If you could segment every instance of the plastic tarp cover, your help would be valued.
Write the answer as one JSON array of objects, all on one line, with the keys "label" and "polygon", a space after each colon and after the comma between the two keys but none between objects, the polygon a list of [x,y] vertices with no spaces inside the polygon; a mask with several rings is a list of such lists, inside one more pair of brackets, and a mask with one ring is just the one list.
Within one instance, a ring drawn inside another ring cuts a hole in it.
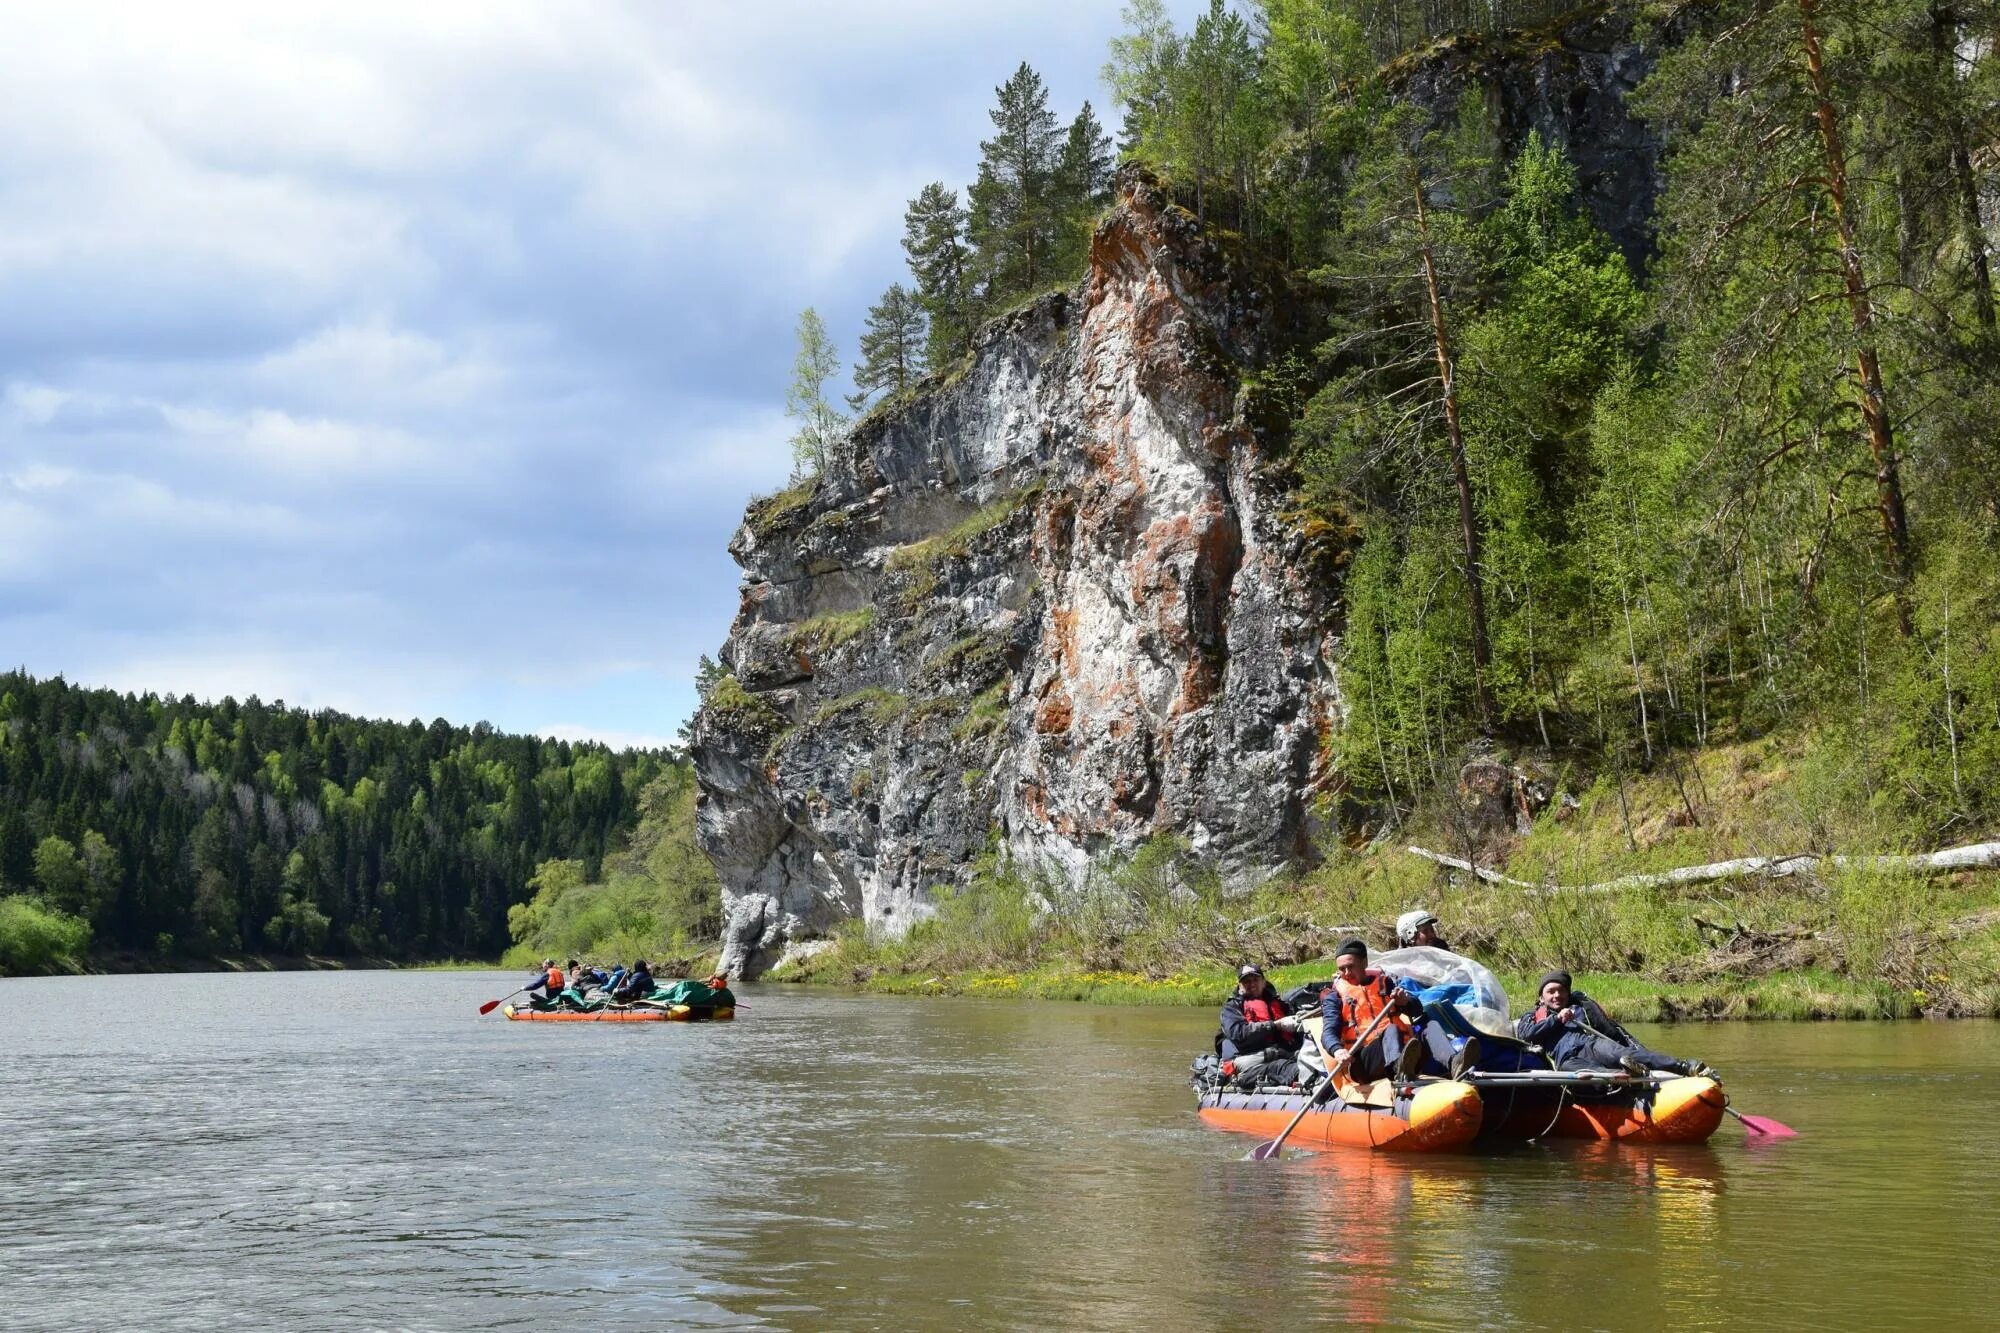
[{"label": "plastic tarp cover", "polygon": [[1426,946],[1411,946],[1376,954],[1370,964],[1417,994],[1427,1002],[1452,1002],[1475,1028],[1495,1036],[1512,1036],[1509,1002],[1496,976],[1478,962],[1444,949]]}]

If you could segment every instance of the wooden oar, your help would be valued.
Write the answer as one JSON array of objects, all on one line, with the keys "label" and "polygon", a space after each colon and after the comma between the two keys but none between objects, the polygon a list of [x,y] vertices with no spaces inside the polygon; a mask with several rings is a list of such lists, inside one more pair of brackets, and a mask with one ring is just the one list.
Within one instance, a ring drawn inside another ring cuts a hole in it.
[{"label": "wooden oar", "polygon": [[1248,1156],[1247,1160],[1265,1161],[1279,1156],[1284,1141],[1310,1110],[1332,1090],[1337,1076],[1351,1061],[1355,1052],[1365,1045],[1393,1011],[1393,996],[1357,1041],[1347,1048],[1344,1056],[1337,1058],[1328,1068],[1326,1080],[1295,1116],[1276,1139],[1259,1144]]}]

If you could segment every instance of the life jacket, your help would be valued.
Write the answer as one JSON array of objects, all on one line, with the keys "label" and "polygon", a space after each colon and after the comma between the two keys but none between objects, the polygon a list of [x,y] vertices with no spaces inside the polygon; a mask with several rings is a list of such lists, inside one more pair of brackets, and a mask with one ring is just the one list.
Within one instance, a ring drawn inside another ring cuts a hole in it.
[{"label": "life jacket", "polygon": [[[1290,1015],[1291,1011],[1281,998],[1267,989],[1266,994],[1258,999],[1244,998],[1242,1002],[1245,1019],[1251,1022],[1270,1022]],[[1297,1051],[1302,1047],[1304,1038],[1301,1033],[1280,1031],[1272,1034],[1272,1045],[1288,1053]]]},{"label": "life jacket", "polygon": [[1243,1008],[1246,1019],[1252,1022],[1269,1022],[1289,1015],[1290,1011],[1282,1000],[1272,995],[1268,995],[1255,999],[1246,998],[1243,1002]]},{"label": "life jacket", "polygon": [[[1377,970],[1369,969],[1366,982],[1356,986],[1337,977],[1332,984],[1339,1001],[1339,1024],[1333,1042],[1340,1047],[1350,1047],[1374,1024],[1377,1017],[1389,1004],[1398,991],[1395,983]],[[1388,1021],[1406,1035],[1412,1031],[1409,1019],[1397,1013]]]},{"label": "life jacket", "polygon": [[565,979],[563,971],[558,967],[550,967],[547,971],[547,989],[552,993],[560,991],[565,988]]}]

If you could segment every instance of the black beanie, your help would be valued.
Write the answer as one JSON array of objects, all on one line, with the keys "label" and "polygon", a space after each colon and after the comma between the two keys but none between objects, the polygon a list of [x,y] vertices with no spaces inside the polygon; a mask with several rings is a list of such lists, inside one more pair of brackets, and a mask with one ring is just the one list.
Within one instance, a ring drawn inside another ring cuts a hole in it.
[{"label": "black beanie", "polygon": [[1355,955],[1364,960],[1368,957],[1368,951],[1364,941],[1357,938],[1350,938],[1340,944],[1335,953],[1336,959],[1341,956],[1351,954]]},{"label": "black beanie", "polygon": [[1537,987],[1537,993],[1552,982],[1560,982],[1565,989],[1572,989],[1573,985],[1571,974],[1563,969],[1551,969],[1542,976]]}]

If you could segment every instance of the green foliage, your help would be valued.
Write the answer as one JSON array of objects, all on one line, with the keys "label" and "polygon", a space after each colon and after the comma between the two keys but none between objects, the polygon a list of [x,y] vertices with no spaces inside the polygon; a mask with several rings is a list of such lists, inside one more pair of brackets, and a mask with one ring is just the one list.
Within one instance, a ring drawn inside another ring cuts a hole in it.
[{"label": "green foliage", "polygon": [[42,889],[48,907],[84,923],[97,948],[157,951],[160,943],[195,956],[262,947],[407,959],[495,956],[504,945],[506,915],[538,861],[562,855],[594,868],[637,819],[638,790],[662,769],[666,756],[497,733],[487,726],[375,722],[230,698],[214,703],[84,689],[15,672],[0,675],[0,697],[11,699],[0,742],[0,890]]},{"label": "green foliage", "polygon": [[726,674],[711,688],[703,704],[704,710],[719,718],[729,729],[767,741],[774,739],[787,727],[787,720],[766,699],[745,689],[733,674]]},{"label": "green foliage", "polygon": [[869,686],[824,702],[815,709],[811,720],[816,724],[823,724],[848,716],[863,716],[874,726],[885,726],[901,717],[908,710],[909,701],[906,695],[883,687]]},{"label": "green foliage", "polygon": [[847,612],[830,612],[796,623],[787,631],[787,642],[792,648],[816,654],[825,654],[867,632],[874,625],[875,609],[871,606]]},{"label": "green foliage", "polygon": [[817,477],[807,477],[776,493],[753,500],[746,511],[746,521],[752,530],[763,536],[770,536],[795,519],[810,503],[817,491]]},{"label": "green foliage", "polygon": [[0,976],[28,976],[78,970],[81,966],[92,935],[88,923],[26,895],[0,897]]},{"label": "green foliage", "polygon": [[695,842],[696,787],[690,766],[675,766],[654,779],[640,795],[640,817],[626,849],[605,859],[603,880],[591,882],[580,863],[569,859],[544,862],[530,882],[535,895],[509,912],[509,928],[517,943],[505,956],[509,964],[530,965],[547,956],[628,963],[635,958],[685,960],[707,950],[720,935],[721,909],[719,881]]},{"label": "green foliage", "polygon": [[853,378],[857,393],[848,399],[850,407],[860,411],[871,395],[880,392],[893,399],[904,394],[923,373],[926,333],[924,309],[918,298],[898,283],[892,283],[879,303],[870,308],[860,342],[862,361],[855,369]]},{"label": "green foliage", "polygon": [[932,370],[949,366],[970,349],[970,338],[979,316],[972,271],[973,260],[965,236],[968,218],[955,193],[942,182],[931,182],[910,203],[905,215],[904,249],[915,284],[915,301],[927,319],[928,329],[924,361]]},{"label": "green foliage", "polygon": [[797,330],[798,347],[786,400],[786,414],[800,423],[791,440],[794,462],[794,481],[817,477],[828,467],[835,446],[847,424],[847,418],[826,399],[827,384],[839,366],[839,354],[816,311],[809,306],[800,314]]}]

